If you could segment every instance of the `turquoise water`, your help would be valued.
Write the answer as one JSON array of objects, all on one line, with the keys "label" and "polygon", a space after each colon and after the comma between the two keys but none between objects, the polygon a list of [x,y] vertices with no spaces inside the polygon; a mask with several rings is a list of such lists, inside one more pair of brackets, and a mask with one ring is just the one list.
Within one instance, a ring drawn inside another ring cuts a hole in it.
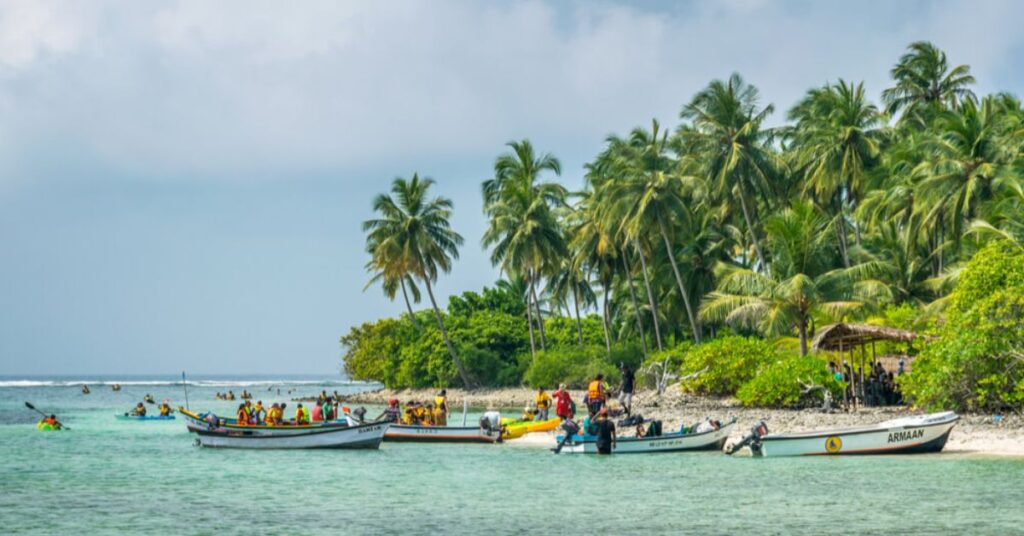
[{"label": "turquoise water", "polygon": [[[0,466],[0,532],[7,534],[301,534],[320,533],[355,534],[623,534],[705,534],[940,533],[1011,534],[1024,532],[1024,461],[940,455],[812,459],[734,459],[714,453],[597,457],[555,456],[542,448],[508,445],[425,445],[384,443],[379,451],[238,451],[195,448],[183,422],[118,422],[113,416],[130,408],[147,390],[158,400],[183,401],[181,387],[166,385],[124,385],[129,394],[94,385],[92,395],[82,396],[78,386],[12,386],[0,379],[0,441],[5,456]],[[247,388],[266,403],[287,400],[288,388],[306,396],[322,389],[349,392],[366,386],[311,382],[285,385],[280,398],[263,383]],[[228,413],[232,403],[212,401],[214,392],[227,390],[222,382],[189,389],[191,407]],[[35,430],[36,416],[22,406],[26,400],[57,414],[73,431],[43,433]]]}]

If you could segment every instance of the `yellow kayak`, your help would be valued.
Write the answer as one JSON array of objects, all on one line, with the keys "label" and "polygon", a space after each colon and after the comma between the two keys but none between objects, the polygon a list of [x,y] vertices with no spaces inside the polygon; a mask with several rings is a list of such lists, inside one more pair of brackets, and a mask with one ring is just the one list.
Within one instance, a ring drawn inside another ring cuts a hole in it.
[{"label": "yellow kayak", "polygon": [[504,423],[503,439],[506,440],[519,438],[528,433],[539,432],[545,432],[555,430],[560,423],[560,419],[556,417],[543,421],[519,421],[509,420]]}]

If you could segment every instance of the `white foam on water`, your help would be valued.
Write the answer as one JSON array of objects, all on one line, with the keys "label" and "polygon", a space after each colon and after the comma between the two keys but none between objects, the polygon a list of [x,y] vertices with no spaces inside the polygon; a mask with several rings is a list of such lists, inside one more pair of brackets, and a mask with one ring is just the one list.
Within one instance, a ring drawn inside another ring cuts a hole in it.
[{"label": "white foam on water", "polygon": [[[96,386],[103,385],[140,386],[169,386],[182,385],[182,381],[157,380],[0,380],[0,388],[33,387],[70,387],[86,385]],[[367,385],[369,382],[359,381],[333,380],[188,380],[186,385],[198,387],[235,387],[308,386],[326,386]]]}]

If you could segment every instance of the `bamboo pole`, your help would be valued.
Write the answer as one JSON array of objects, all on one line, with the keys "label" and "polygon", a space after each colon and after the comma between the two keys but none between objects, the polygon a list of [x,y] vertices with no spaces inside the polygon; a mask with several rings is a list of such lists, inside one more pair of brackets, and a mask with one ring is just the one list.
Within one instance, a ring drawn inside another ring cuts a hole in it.
[{"label": "bamboo pole", "polygon": [[[843,348],[842,340],[840,338],[839,343],[840,369],[840,377],[843,378],[845,374],[845,354]],[[846,388],[844,386],[843,395],[843,402],[844,410],[849,411],[849,406],[848,393]],[[850,379],[852,381],[852,374]]]}]

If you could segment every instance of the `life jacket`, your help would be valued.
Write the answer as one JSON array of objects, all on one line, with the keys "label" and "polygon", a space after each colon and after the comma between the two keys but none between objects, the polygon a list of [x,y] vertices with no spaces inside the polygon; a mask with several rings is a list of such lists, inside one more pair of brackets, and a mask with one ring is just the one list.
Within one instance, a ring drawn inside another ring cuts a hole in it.
[{"label": "life jacket", "polygon": [[435,406],[436,408],[440,408],[445,410],[447,409],[446,398],[447,397],[442,396],[439,396],[435,397]]},{"label": "life jacket", "polygon": [[550,405],[551,399],[549,395],[545,392],[546,393],[540,393],[536,395],[536,407],[541,410],[549,409]]},{"label": "life jacket", "polygon": [[588,389],[588,397],[590,401],[604,400],[604,395],[602,387],[601,382],[597,380],[593,380],[595,381],[590,382]]},{"label": "life jacket", "polygon": [[304,407],[302,408],[303,416],[303,421],[308,424],[310,421],[310,412],[308,407]]},{"label": "life jacket", "polygon": [[445,426],[447,423],[447,416],[444,410],[439,407],[434,409],[434,417],[433,415],[434,424],[438,426]]},{"label": "life jacket", "polygon": [[160,406],[160,415],[163,416],[168,416],[170,413],[170,407],[165,404]]}]

